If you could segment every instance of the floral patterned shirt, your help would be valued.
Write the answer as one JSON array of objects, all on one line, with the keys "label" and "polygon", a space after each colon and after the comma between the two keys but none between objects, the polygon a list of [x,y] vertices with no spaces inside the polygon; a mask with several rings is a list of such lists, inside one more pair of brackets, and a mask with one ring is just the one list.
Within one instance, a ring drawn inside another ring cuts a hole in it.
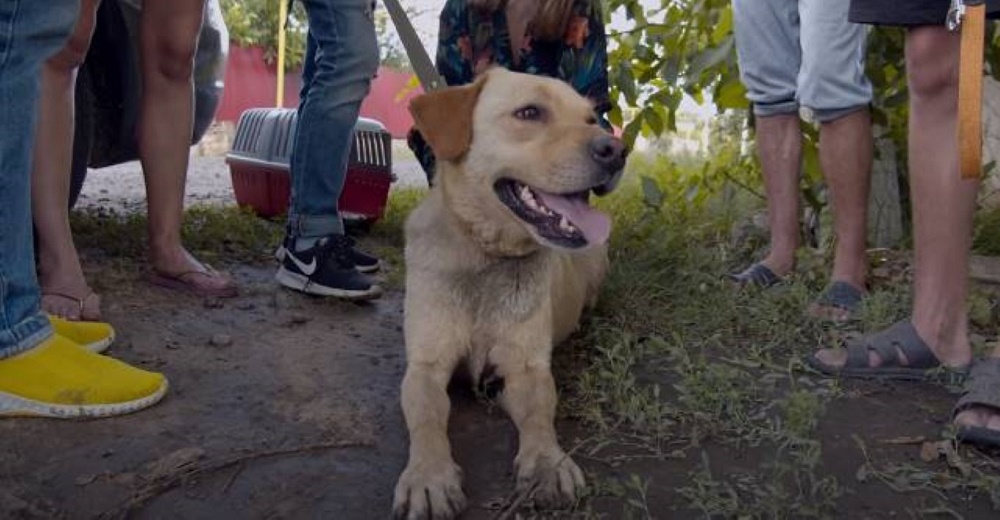
[{"label": "floral patterned shirt", "polygon": [[[435,66],[450,86],[471,83],[477,75],[492,65],[498,65],[513,71],[547,76],[563,80],[570,84],[581,94],[592,100],[601,124],[606,128],[612,128],[603,116],[611,109],[608,92],[607,41],[600,5],[597,0],[576,0],[565,35],[561,41],[545,41],[532,39],[530,26],[519,51],[519,60],[515,65],[505,10],[501,9],[491,13],[484,13],[468,6],[467,0],[447,0],[440,16],[439,42]],[[429,176],[433,173],[434,156],[418,132],[410,131],[409,144]]]}]

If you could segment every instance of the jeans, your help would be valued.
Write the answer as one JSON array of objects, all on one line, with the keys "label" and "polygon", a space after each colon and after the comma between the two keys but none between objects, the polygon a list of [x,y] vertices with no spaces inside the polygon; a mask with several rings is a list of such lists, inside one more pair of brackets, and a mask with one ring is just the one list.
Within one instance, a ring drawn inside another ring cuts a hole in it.
[{"label": "jeans", "polygon": [[872,87],[865,74],[864,65],[867,29],[861,25],[850,23],[848,19],[848,0],[733,0],[734,29],[741,79],[757,116],[764,117],[798,112],[800,105],[811,108],[817,121],[830,122],[867,106],[872,100]]},{"label": "jeans", "polygon": [[290,164],[291,182],[291,198],[289,214],[289,234],[295,238],[316,238],[332,234],[344,234],[343,223],[338,210],[338,201],[343,187],[356,124],[362,102],[368,92],[379,63],[379,55],[371,0],[303,0],[308,17],[309,30],[296,132]]},{"label": "jeans", "polygon": [[39,302],[40,298],[35,269],[30,198],[31,160],[38,100],[41,64],[60,49],[68,39],[78,15],[80,0],[1,0],[0,5],[0,359],[12,356],[32,348],[51,336],[52,330],[47,318],[40,311]]}]

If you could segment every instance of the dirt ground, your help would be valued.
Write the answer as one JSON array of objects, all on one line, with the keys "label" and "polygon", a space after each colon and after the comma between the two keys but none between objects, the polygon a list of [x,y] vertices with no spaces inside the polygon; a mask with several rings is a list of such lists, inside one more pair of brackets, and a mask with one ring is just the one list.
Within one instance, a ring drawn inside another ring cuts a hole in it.
[{"label": "dirt ground", "polygon": [[[406,431],[397,401],[403,370],[402,293],[395,289],[375,303],[357,304],[315,299],[280,290],[272,281],[273,265],[223,265],[239,279],[243,293],[232,301],[206,300],[149,287],[136,272],[119,268],[115,259],[86,255],[87,275],[105,300],[105,314],[120,334],[109,355],[168,374],[172,389],[163,403],[137,415],[108,420],[72,422],[30,419],[0,420],[0,518],[323,518],[357,520],[389,517],[394,482],[406,462]],[[923,441],[939,439],[955,396],[934,386],[872,383],[843,383],[843,397],[827,403],[817,431],[822,447],[821,471],[803,474],[799,488],[823,486],[813,476],[832,475],[843,488],[836,498],[836,518],[998,518],[984,495],[936,481],[923,492],[900,493],[894,489],[923,489],[919,481],[867,470],[888,464],[920,466]],[[627,437],[610,449],[595,446],[584,423],[560,420],[559,436],[598,489],[577,516],[666,518],[706,518],[705,512],[683,505],[698,502],[678,494],[681,487],[702,489],[703,500],[726,501],[728,490],[712,488],[712,476],[726,476],[747,494],[771,490],[759,475],[789,478],[780,448],[730,444],[711,438],[662,447],[662,454],[629,453]],[[499,409],[480,402],[463,388],[454,388],[450,435],[469,499],[466,519],[497,518],[512,495],[512,462],[517,446],[515,429]],[[197,160],[190,198],[225,203],[226,173],[219,157]],[[116,174],[97,173],[81,203],[133,208],[141,204],[141,193],[114,190]],[[582,369],[572,360],[590,355],[585,344],[577,356],[561,356],[556,372],[563,379]],[[620,493],[608,490],[636,475],[644,484]],[[658,381],[667,392],[674,381]],[[797,518],[796,511],[785,511],[782,517]],[[996,467],[985,478],[998,479]]]},{"label": "dirt ground", "polygon": [[[101,517],[174,518],[318,518],[363,519],[387,517],[394,483],[406,460],[406,434],[398,404],[398,387],[404,366],[400,292],[392,292],[372,305],[330,302],[288,293],[274,286],[269,265],[235,269],[244,293],[233,301],[203,300],[148,287],[140,280],[112,280],[103,285],[108,317],[120,334],[110,354],[143,367],[163,371],[171,378],[171,392],[162,404],[136,415],[112,420],[74,422],[29,419],[0,421],[0,518],[86,518]],[[826,471],[851,484],[862,462],[853,434],[865,439],[876,458],[917,459],[919,436],[936,437],[953,397],[935,389],[857,383],[848,390],[858,398],[832,404],[821,425]],[[511,462],[516,450],[515,430],[499,410],[476,402],[469,393],[453,388],[455,404],[449,429],[457,460],[463,468],[471,506],[464,519],[492,518],[512,493]],[[576,457],[588,473],[612,476],[636,473],[649,479],[650,518],[699,518],[699,512],[679,509],[673,488],[688,483],[686,475],[701,460],[630,460],[622,464],[608,463],[605,457]],[[837,503],[845,518],[902,518],[916,500],[875,485],[859,487]],[[752,470],[768,461],[769,454],[750,447],[743,450],[706,445],[712,472],[733,473]],[[572,446],[587,434],[578,424],[561,423],[562,444]],[[622,506],[614,500],[596,499],[592,509],[617,519]],[[985,500],[974,500],[963,513],[966,518],[992,518]],[[909,397],[901,404],[900,391]]]},{"label": "dirt ground", "polygon": [[[398,387],[404,367],[400,293],[391,293],[377,303],[365,305],[323,301],[278,290],[271,281],[272,268],[263,266],[237,269],[244,294],[232,301],[202,300],[147,287],[140,279],[103,287],[109,319],[120,333],[111,355],[143,367],[167,373],[172,391],[163,403],[141,414],[112,420],[81,422],[14,420],[0,422],[0,490],[0,517],[51,517],[84,518],[138,511],[143,518],[378,518],[388,516],[393,485],[406,460],[406,437],[398,402]],[[463,454],[472,500],[470,516],[507,495],[509,465],[515,445],[505,421],[459,395],[452,432],[457,445],[483,447]]]}]

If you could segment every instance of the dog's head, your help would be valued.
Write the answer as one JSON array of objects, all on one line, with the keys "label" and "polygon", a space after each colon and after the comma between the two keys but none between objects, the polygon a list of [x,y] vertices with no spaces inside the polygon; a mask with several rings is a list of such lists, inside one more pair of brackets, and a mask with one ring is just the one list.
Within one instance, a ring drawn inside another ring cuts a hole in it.
[{"label": "dog's head", "polygon": [[567,249],[576,249],[604,243],[610,234],[610,218],[589,206],[589,194],[605,195],[614,189],[624,167],[627,151],[622,141],[599,126],[591,103],[563,81],[494,68],[469,85],[448,88],[415,98],[410,106],[416,126],[437,156],[439,182],[444,184],[449,204],[485,215],[501,215],[506,235],[517,235],[510,228],[529,235],[540,244]]}]

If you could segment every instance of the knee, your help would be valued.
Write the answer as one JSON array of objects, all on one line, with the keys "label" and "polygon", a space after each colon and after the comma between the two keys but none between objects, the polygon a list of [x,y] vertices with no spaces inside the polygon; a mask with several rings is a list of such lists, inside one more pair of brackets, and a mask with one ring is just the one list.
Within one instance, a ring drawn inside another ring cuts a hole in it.
[{"label": "knee", "polygon": [[94,26],[92,19],[89,23],[84,23],[78,24],[64,47],[48,61],[49,67],[67,70],[74,70],[82,65],[87,55],[91,42]]},{"label": "knee", "polygon": [[197,48],[197,35],[192,38],[181,38],[175,37],[163,39],[154,46],[152,55],[146,58],[152,60],[154,70],[162,76],[171,81],[186,82],[191,80],[194,68],[194,59]]},{"label": "knee", "polygon": [[918,34],[908,40],[906,52],[906,65],[908,81],[911,97],[916,98],[933,97],[957,88],[958,82],[958,71],[957,48],[947,45],[942,45],[943,42],[929,34]]}]

